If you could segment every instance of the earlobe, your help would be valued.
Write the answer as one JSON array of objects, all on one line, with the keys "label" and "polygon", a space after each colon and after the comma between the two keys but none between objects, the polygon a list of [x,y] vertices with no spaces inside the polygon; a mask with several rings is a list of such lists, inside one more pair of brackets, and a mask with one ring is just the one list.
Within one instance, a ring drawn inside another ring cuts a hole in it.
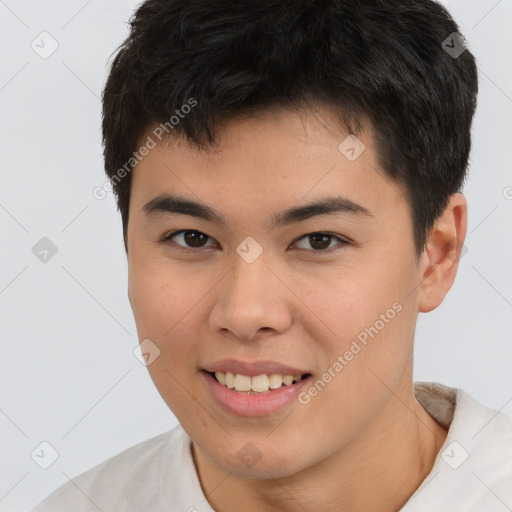
[{"label": "earlobe", "polygon": [[453,284],[455,278],[467,228],[467,203],[465,197],[460,193],[455,193],[450,197],[450,201],[440,217],[436,220],[421,258],[421,272],[420,277],[421,281],[418,306],[419,311],[425,313],[438,307]]}]

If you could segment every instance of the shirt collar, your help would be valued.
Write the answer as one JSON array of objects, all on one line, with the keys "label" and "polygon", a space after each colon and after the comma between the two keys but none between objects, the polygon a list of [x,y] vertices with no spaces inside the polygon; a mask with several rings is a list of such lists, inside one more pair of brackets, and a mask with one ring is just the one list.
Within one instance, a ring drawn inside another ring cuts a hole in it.
[{"label": "shirt collar", "polygon": [[436,421],[448,429],[448,435],[434,463],[432,470],[401,510],[401,512],[449,511],[453,512],[484,511],[488,512],[512,510],[512,419],[500,412],[490,409],[479,403],[462,389],[448,387],[438,383],[416,382],[415,387],[415,395],[419,402]]}]

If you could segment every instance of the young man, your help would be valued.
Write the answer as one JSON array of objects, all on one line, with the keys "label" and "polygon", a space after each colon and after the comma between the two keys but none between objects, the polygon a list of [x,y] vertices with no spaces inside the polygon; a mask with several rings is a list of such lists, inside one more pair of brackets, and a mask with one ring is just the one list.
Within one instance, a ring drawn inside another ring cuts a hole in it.
[{"label": "young man", "polygon": [[72,480],[46,499],[35,511],[84,510],[213,511],[421,511],[500,511],[512,508],[512,420],[475,402],[466,392],[434,383],[413,383],[413,345],[417,315],[437,308],[453,284],[466,231],[467,207],[462,190],[470,149],[470,130],[477,97],[477,67],[455,23],[441,5],[430,0],[265,0],[261,1],[147,0],[132,18],[131,32],[113,62],[103,98],[105,161],[122,216],[129,269],[129,295],[145,360],[156,387],[181,424],[177,428],[131,448]]}]

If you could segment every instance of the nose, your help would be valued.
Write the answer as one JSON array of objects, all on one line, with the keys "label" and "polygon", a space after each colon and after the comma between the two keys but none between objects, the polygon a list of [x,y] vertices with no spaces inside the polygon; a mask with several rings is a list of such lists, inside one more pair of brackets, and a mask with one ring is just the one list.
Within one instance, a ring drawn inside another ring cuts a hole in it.
[{"label": "nose", "polygon": [[230,333],[239,340],[251,341],[265,331],[270,335],[285,332],[291,324],[293,317],[291,310],[292,306],[290,302],[293,295],[279,277],[279,273],[268,266],[268,261],[261,255],[255,262],[248,263],[241,258],[235,262],[233,269],[224,278],[216,289],[217,293],[216,300],[210,316],[210,327],[215,332]]}]

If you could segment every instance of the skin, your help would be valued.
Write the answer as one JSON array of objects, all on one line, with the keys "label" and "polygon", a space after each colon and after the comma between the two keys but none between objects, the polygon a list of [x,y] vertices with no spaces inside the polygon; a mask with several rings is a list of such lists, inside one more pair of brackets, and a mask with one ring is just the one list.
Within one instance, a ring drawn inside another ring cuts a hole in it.
[{"label": "skin", "polygon": [[[218,512],[247,511],[394,511],[401,507],[427,476],[448,433],[422,407],[414,396],[412,373],[413,343],[417,314],[438,308],[454,280],[467,224],[467,206],[463,194],[456,193],[434,227],[419,261],[415,254],[410,209],[399,186],[385,177],[379,166],[370,126],[357,135],[367,148],[355,161],[349,161],[337,148],[346,135],[324,109],[311,107],[300,110],[278,109],[216,125],[217,146],[199,152],[184,141],[158,145],[134,168],[128,227],[129,296],[140,340],[151,339],[162,352],[148,368],[156,387],[192,440],[192,453],[203,491],[212,507]],[[199,371],[207,364],[227,357],[245,360],[269,359],[305,369],[317,379],[350,347],[353,340],[398,301],[403,308],[307,405],[296,401],[277,413],[258,419],[241,418],[224,411],[214,400]],[[269,214],[329,195],[334,191],[368,208],[373,217],[336,214],[318,216],[287,226],[272,229]],[[228,219],[228,227],[186,215],[148,215],[142,211],[146,203],[165,191],[206,203]],[[237,246],[250,235],[263,247],[263,253],[250,265],[236,253]],[[210,237],[192,246],[180,235],[162,244],[163,235],[182,229],[195,230]],[[256,447],[262,457],[248,468],[236,454],[249,441]],[[323,246],[304,235],[326,230],[352,243],[343,246],[333,237]]]}]

